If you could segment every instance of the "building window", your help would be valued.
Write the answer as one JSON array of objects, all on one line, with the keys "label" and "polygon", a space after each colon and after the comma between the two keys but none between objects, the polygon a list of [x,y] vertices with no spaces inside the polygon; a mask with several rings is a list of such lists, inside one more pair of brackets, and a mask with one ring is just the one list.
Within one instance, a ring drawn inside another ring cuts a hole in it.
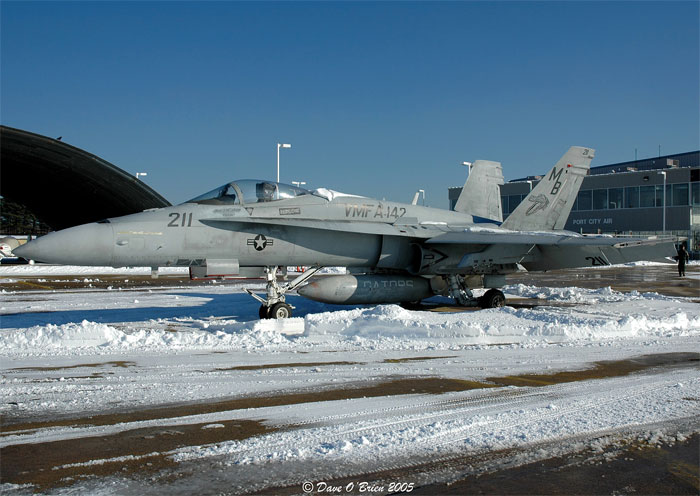
[{"label": "building window", "polygon": [[678,184],[673,184],[672,186],[673,194],[672,192],[673,201],[670,205],[677,206],[686,206],[689,204],[688,199],[689,187],[688,183],[680,183]]},{"label": "building window", "polygon": [[637,208],[640,206],[640,202],[639,187],[625,187],[625,208]]},{"label": "building window", "polygon": [[655,186],[640,186],[640,207],[655,207]]},{"label": "building window", "polygon": [[661,185],[657,185],[655,191],[656,191],[655,200],[655,206],[658,207],[662,207],[664,203],[664,199],[663,186]]},{"label": "building window", "polygon": [[608,189],[597,189],[593,191],[593,210],[602,210],[607,209],[608,199]]},{"label": "building window", "polygon": [[577,197],[578,203],[578,210],[583,211],[592,209],[592,190],[584,190],[579,192]]},{"label": "building window", "polygon": [[608,209],[618,209],[623,208],[623,188],[610,188],[608,191]]},{"label": "building window", "polygon": [[695,182],[690,184],[692,184],[691,194],[692,192],[692,205],[695,206],[700,206],[700,182]]},{"label": "building window", "polygon": [[[656,206],[660,207],[664,206],[664,189],[663,185],[656,185]],[[670,184],[667,184],[666,189],[666,195],[665,202],[666,206],[672,205],[672,189]]]}]

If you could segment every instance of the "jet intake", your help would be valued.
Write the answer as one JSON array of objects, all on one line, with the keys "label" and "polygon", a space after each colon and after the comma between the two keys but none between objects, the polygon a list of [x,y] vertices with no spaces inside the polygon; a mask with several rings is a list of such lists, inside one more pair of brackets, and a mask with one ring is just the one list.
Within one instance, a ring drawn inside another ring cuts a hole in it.
[{"label": "jet intake", "polygon": [[406,269],[413,275],[426,274],[435,274],[437,270],[438,266],[445,267],[451,263],[454,264],[454,257],[452,260],[444,247],[436,248],[415,243],[411,245],[412,255],[411,262]]},{"label": "jet intake", "polygon": [[344,275],[321,277],[298,289],[300,295],[307,298],[325,303],[340,304],[364,304],[414,302],[433,296],[435,293],[431,287],[430,280],[422,277],[412,276],[372,274],[368,275]]}]

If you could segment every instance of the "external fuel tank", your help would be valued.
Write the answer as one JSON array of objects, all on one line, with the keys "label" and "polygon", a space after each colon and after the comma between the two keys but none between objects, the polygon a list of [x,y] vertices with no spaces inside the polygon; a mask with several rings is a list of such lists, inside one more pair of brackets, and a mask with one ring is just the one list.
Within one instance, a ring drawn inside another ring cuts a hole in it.
[{"label": "external fuel tank", "polygon": [[434,295],[429,279],[417,276],[368,274],[366,275],[338,275],[321,277],[297,290],[300,295],[307,298],[325,303],[340,304],[364,304],[414,302]]}]

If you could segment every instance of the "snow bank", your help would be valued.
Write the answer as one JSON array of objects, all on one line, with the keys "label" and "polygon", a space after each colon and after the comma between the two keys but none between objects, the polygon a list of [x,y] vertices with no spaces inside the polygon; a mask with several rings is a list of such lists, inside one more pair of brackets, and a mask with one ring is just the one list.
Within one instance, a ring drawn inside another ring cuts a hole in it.
[{"label": "snow bank", "polygon": [[552,288],[548,287],[540,287],[521,284],[517,284],[504,287],[503,290],[508,296],[513,296],[566,303],[576,303],[595,304],[605,302],[620,302],[624,301],[631,302],[646,300],[656,300],[675,301],[673,298],[661,295],[652,292],[648,293],[639,293],[637,290],[624,293],[612,290],[610,286],[596,289],[587,289],[575,287]]},{"label": "snow bank", "polygon": [[642,261],[630,262],[619,264],[614,264],[602,266],[594,266],[596,267],[588,266],[580,267],[576,270],[601,269],[608,269],[628,267],[671,267],[675,266],[677,262],[670,257],[666,257],[665,261]]},{"label": "snow bank", "polygon": [[[299,299],[297,315],[306,314],[300,325],[301,336],[285,336],[256,320],[245,322],[230,318],[204,317],[211,308],[201,310],[206,291],[217,294],[218,288],[197,288],[197,294],[176,296],[174,302],[180,305],[167,317],[150,319],[166,299],[167,293],[140,293],[138,307],[129,309],[129,316],[134,322],[109,321],[102,323],[86,320],[56,324],[33,325],[21,328],[22,316],[11,327],[0,331],[0,354],[76,354],[82,350],[103,353],[125,350],[144,350],[164,352],[186,349],[297,351],[313,349],[352,350],[405,350],[456,349],[460,347],[507,343],[528,346],[575,342],[598,343],[620,339],[647,339],[700,335],[700,315],[697,304],[652,293],[619,293],[608,288],[593,290],[574,288],[541,288],[523,285],[506,287],[507,294],[572,303],[570,307],[503,308],[461,312],[443,312],[411,311],[396,305],[384,305],[320,312],[324,307]],[[85,310],[67,314],[77,316],[89,312],[97,316],[99,311]],[[221,307],[227,308],[226,300],[221,300]],[[35,314],[26,313],[27,322]]]},{"label": "snow bank", "polygon": [[[470,312],[448,313],[413,312],[394,305],[384,305],[375,307],[307,315],[307,336],[322,335],[343,336],[348,342],[374,349],[393,344],[393,348],[448,348],[454,345],[539,342],[602,341],[611,339],[639,337],[682,336],[700,332],[700,316],[691,304],[679,304],[654,294],[648,300],[639,294],[635,299],[645,301],[648,311],[633,311],[626,300],[599,305],[594,311],[589,307],[517,309],[508,307]],[[619,293],[612,292],[610,296],[622,298]]]},{"label": "snow bank", "polygon": [[215,326],[227,330],[207,329],[208,325],[202,325],[203,330],[190,330],[179,332],[157,329],[135,329],[131,328],[119,329],[109,325],[85,321],[60,325],[35,326],[31,328],[6,331],[0,335],[0,353],[27,352],[34,354],[54,354],[61,351],[70,352],[83,350],[91,352],[100,351],[107,352],[136,350],[167,351],[186,349],[209,349],[213,348],[244,349],[272,348],[288,342],[286,338],[277,332],[254,330],[254,323],[223,322]]}]

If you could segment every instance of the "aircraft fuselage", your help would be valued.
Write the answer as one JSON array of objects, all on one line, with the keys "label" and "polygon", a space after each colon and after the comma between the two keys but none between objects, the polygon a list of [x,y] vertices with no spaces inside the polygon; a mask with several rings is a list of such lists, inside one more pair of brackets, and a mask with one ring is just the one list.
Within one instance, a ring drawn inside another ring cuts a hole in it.
[{"label": "aircraft fuselage", "polygon": [[[409,269],[416,255],[414,245],[426,236],[424,226],[469,225],[473,223],[473,216],[433,208],[355,197],[342,197],[330,201],[309,195],[277,200],[273,202],[237,205],[213,205],[188,203],[78,226],[53,233],[33,241],[24,256],[46,262],[76,265],[169,267],[198,265],[207,260],[236,260],[241,267],[260,267],[278,265],[304,265],[374,267],[389,269]],[[363,232],[368,225],[373,225],[373,233]]]}]

